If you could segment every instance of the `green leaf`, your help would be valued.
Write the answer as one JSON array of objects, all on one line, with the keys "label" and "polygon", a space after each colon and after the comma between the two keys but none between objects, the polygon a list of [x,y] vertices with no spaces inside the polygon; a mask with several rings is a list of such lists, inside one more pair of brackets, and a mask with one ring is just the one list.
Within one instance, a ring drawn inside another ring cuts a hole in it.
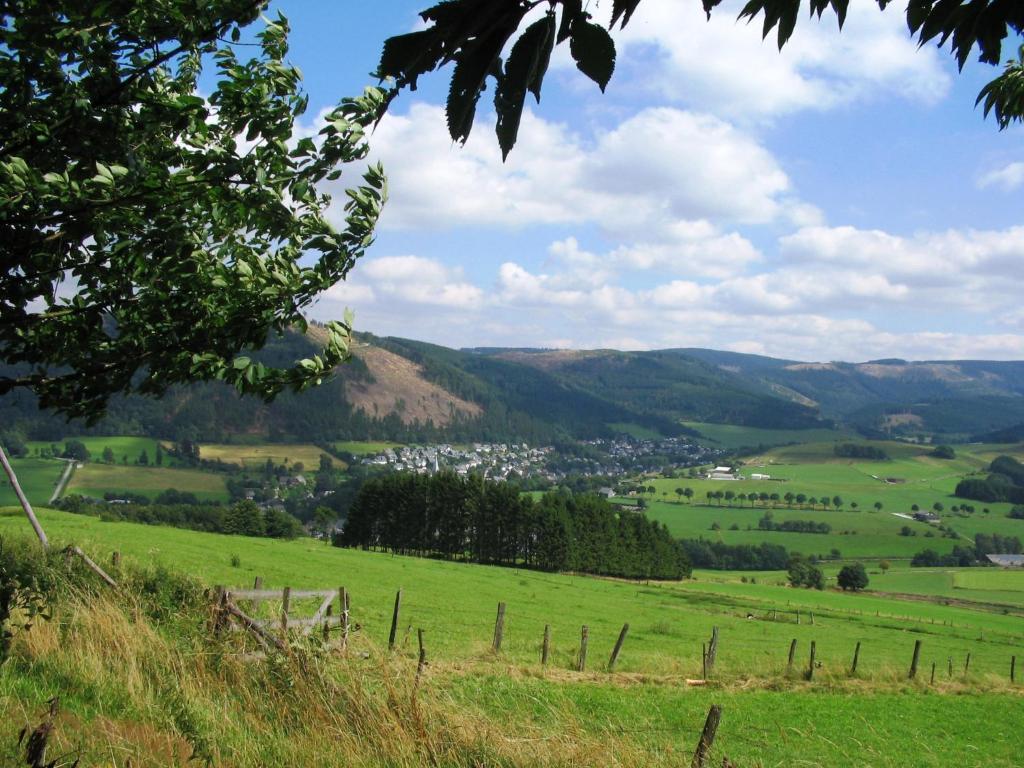
[{"label": "green leaf", "polygon": [[239,357],[235,358],[232,364],[234,369],[241,370],[247,368],[251,363],[251,359],[244,356]]},{"label": "green leaf", "polygon": [[[562,7],[562,12],[556,40],[557,44],[560,44],[570,36],[573,24],[583,16],[583,4],[582,0],[564,0]],[[586,21],[584,17],[581,21]]]},{"label": "green leaf", "polygon": [[603,92],[614,71],[616,55],[614,43],[607,31],[599,25],[581,20],[574,23],[570,40],[570,52],[579,70],[596,83]]},{"label": "green leaf", "polygon": [[620,29],[625,28],[638,5],[640,0],[613,0],[613,9],[611,21],[609,25],[609,29],[613,29],[621,16],[622,21]]},{"label": "green leaf", "polygon": [[541,19],[531,24],[514,45],[506,63],[504,72],[496,88],[494,101],[497,114],[496,132],[504,159],[515,143],[527,91],[533,92],[539,102],[542,79],[548,66],[556,32],[555,17],[551,12]]}]

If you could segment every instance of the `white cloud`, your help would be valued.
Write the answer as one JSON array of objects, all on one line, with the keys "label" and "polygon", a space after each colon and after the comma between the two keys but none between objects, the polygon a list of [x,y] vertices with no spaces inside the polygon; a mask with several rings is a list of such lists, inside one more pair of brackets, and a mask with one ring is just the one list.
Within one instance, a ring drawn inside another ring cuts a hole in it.
[{"label": "white cloud", "polygon": [[977,187],[982,188],[993,186],[999,187],[1004,191],[1012,191],[1024,185],[1024,162],[1013,162],[1003,167],[987,172],[978,179]]},{"label": "white cloud", "polygon": [[[723,2],[707,22],[699,3],[680,3],[676,0],[644,0],[627,28],[617,37],[626,59],[643,79],[643,84],[672,100],[742,118],[777,115],[807,109],[821,110],[891,95],[931,104],[947,93],[952,80],[943,67],[940,53],[931,48],[919,49],[910,37],[898,8],[882,14],[870,3],[851,3],[845,27],[839,34],[834,15],[827,12],[822,23],[802,16],[791,39],[780,53],[777,48],[775,31],[763,42],[761,36],[763,14],[749,24],[736,20],[743,3]],[[627,87],[613,79],[613,87]]]},{"label": "white cloud", "polygon": [[460,269],[450,268],[435,260],[411,255],[370,258],[362,260],[346,281],[338,283],[325,293],[325,300],[360,308],[378,303],[395,305],[412,304],[474,310],[484,302],[484,291],[465,280]]},{"label": "white cloud", "polygon": [[[451,227],[510,228],[557,224],[595,224],[613,236],[635,237],[642,232],[651,240],[677,240],[679,229],[776,222],[817,223],[821,217],[816,208],[797,198],[790,180],[772,154],[752,136],[715,117],[671,108],[647,108],[587,142],[560,124],[545,121],[527,110],[524,114],[517,146],[505,164],[487,125],[479,124],[465,147],[454,146],[448,136],[442,108],[415,102],[405,115],[388,114],[372,137],[372,158],[382,160],[389,177],[390,198],[381,220],[381,228],[432,230]],[[331,188],[340,202],[340,185]]]}]

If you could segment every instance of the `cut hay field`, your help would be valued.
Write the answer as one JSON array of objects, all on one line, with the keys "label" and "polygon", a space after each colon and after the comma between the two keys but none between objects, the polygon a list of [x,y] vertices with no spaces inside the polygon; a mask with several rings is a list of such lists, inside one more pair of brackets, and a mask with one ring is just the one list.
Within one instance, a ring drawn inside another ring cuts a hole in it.
[{"label": "cut hay field", "polygon": [[162,491],[169,489],[193,493],[201,500],[228,500],[228,494],[223,475],[194,469],[128,466],[96,464],[91,462],[76,470],[64,494],[79,494],[100,498],[106,493],[140,493],[152,498]]},{"label": "cut hay field", "polygon": [[[696,581],[645,584],[425,560],[337,549],[309,540],[288,542],[232,537],[121,523],[43,510],[41,520],[56,544],[73,541],[107,564],[112,550],[123,552],[123,567],[161,565],[212,584],[247,586],[260,575],[266,587],[347,587],[351,592],[352,621],[359,624],[348,660],[338,660],[337,675],[377,675],[395,685],[415,674],[415,629],[423,628],[429,663],[421,689],[428,731],[450,716],[466,727],[481,722],[495,744],[520,746],[522,758],[480,762],[489,765],[686,765],[710,703],[724,705],[713,765],[720,765],[724,754],[739,765],[1012,766],[1024,761],[1024,746],[1016,734],[1024,686],[1008,681],[1009,659],[1024,645],[1024,622],[1019,614],[875,595],[797,590],[771,584],[713,580],[700,572]],[[285,746],[283,724],[251,732],[233,718],[265,722],[278,696],[247,699],[244,707],[216,698],[214,689],[167,677],[159,661],[134,658],[130,643],[105,661],[82,655],[102,630],[83,617],[58,627],[68,637],[60,643],[55,622],[41,625],[38,644],[28,644],[16,663],[0,666],[0,708],[19,716],[60,693],[75,722],[106,723],[85,737],[94,741],[112,733],[137,765],[159,764],[146,756],[141,726],[181,738],[202,736],[234,754],[233,764],[256,765],[287,758],[265,752],[273,745]],[[701,677],[700,649],[714,626],[720,630],[718,661],[707,688],[689,688],[684,679]],[[275,690],[285,667],[279,664],[226,672],[228,684],[249,691],[250,674],[266,674],[265,690]],[[806,667],[809,643],[814,640],[820,665],[811,683],[785,673],[790,640],[797,639],[797,666]],[[417,765],[418,761],[367,757],[361,760],[325,747],[318,762],[327,765]],[[396,590],[403,589],[397,652],[388,660],[383,654]],[[0,537],[23,536],[27,526],[18,509],[0,512]],[[490,649],[497,601],[507,602],[504,646],[497,656]],[[623,622],[631,624],[617,670],[610,674],[603,668]],[[572,671],[582,624],[591,630],[587,672]],[[545,623],[552,627],[553,656],[547,669],[539,666],[539,645]],[[588,744],[603,745],[605,757],[569,757],[559,749]],[[181,671],[206,655],[192,639],[173,668]],[[151,700],[143,707],[115,689],[120,676]],[[914,640],[923,641],[918,679],[906,680]],[[861,642],[859,675],[851,678],[848,669],[855,643]],[[365,689],[371,700],[386,699],[380,682]],[[202,674],[212,677],[217,661],[211,656]],[[17,727],[4,725],[0,736],[13,739]],[[282,705],[303,689],[282,690]],[[137,730],[125,733],[122,724],[138,720]],[[1003,574],[997,585],[1005,588],[1014,574]],[[932,662],[938,667],[935,683],[929,682]],[[473,764],[465,758],[438,764]],[[401,718],[392,727],[404,734]]]},{"label": "cut hay field", "polygon": [[335,443],[335,450],[342,451],[358,456],[368,455],[380,453],[386,450],[401,447],[403,444],[389,442],[371,441],[346,441]]},{"label": "cut hay field", "polygon": [[[323,449],[311,444],[255,444],[251,445],[233,444],[214,444],[202,443],[200,447],[200,458],[217,460],[251,468],[261,468],[269,458],[276,465],[285,464],[291,466],[298,462],[303,464],[305,471],[315,471],[319,465],[320,455],[327,455]],[[347,465],[341,460],[331,457],[334,467],[343,468]]]}]

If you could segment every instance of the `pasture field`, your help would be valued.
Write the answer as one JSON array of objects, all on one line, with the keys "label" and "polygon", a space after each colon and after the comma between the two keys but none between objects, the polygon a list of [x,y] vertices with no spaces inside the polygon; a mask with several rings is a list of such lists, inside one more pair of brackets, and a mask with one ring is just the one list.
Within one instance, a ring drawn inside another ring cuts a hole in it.
[{"label": "pasture field", "polygon": [[[158,444],[163,443],[165,450],[168,442],[148,437],[122,436],[72,436],[65,437],[58,441],[31,441],[27,443],[32,453],[37,449],[46,449],[56,444],[62,451],[66,440],[76,440],[82,442],[90,453],[92,461],[100,461],[105,447],[110,447],[115,457],[115,461],[120,464],[124,458],[128,464],[133,464],[144,450],[147,454],[149,462],[153,464]],[[162,466],[173,466],[176,460],[165,453]]]},{"label": "pasture field", "polygon": [[371,441],[345,441],[335,443],[335,449],[339,451],[344,451],[359,456],[375,454],[383,452],[384,450],[402,447],[402,444],[389,442]]},{"label": "pasture field", "polygon": [[[997,453],[990,453],[987,445],[977,454],[972,446],[957,446],[957,458],[947,461],[928,456],[931,447],[892,442],[873,442],[887,451],[893,460],[872,462],[835,457],[832,442],[781,447],[746,460],[739,474],[746,478],[755,473],[771,475],[771,480],[722,481],[686,478],[643,478],[641,484],[655,487],[655,494],[646,494],[649,516],[664,522],[677,537],[715,539],[735,544],[769,541],[806,554],[828,553],[834,546],[846,557],[906,558],[925,548],[948,553],[957,542],[928,525],[891,514],[912,514],[912,505],[929,511],[936,502],[943,504],[942,522],[969,539],[977,533],[997,533],[1024,538],[1024,521],[1007,519],[1011,504],[972,502],[952,495],[961,477],[983,469]],[[757,531],[757,521],[773,503],[758,502],[753,508],[749,502],[708,500],[706,493],[717,491],[748,494],[804,494],[808,497],[842,497],[843,507],[782,509],[777,501],[773,513],[776,522],[787,520],[812,520],[830,523],[830,535]],[[690,503],[679,499],[677,488],[691,488],[694,493]],[[974,514],[950,512],[952,506],[974,505]],[[901,537],[900,530],[906,525],[917,535]],[[873,509],[876,502],[883,504],[880,512]],[[720,531],[711,530],[712,523],[719,523]],[[729,530],[735,524],[740,530]]]},{"label": "pasture field", "polygon": [[[269,458],[273,463],[279,465],[286,464],[290,466],[298,462],[304,464],[304,471],[314,471],[318,468],[321,455],[329,455],[320,448],[311,444],[210,444],[202,443],[200,447],[200,458],[214,459],[248,468],[261,468]],[[342,468],[346,466],[341,460],[331,457],[332,463],[335,467]]]},{"label": "pasture field", "polygon": [[[711,764],[720,765],[724,754],[740,765],[1013,766],[1024,760],[1018,729],[1024,684],[1008,682],[1009,659],[1024,644],[1024,623],[1018,614],[874,595],[797,590],[759,581],[712,580],[721,574],[697,573],[697,579],[680,583],[639,583],[426,560],[334,548],[311,540],[277,542],[123,523],[41,509],[41,520],[56,545],[72,541],[106,564],[114,548],[123,553],[123,566],[163,566],[213,584],[249,586],[258,574],[266,587],[348,587],[353,620],[359,627],[336,674],[377,674],[392,681],[411,680],[415,672],[415,629],[423,628],[429,663],[422,685],[423,708],[439,705],[463,727],[482,722],[491,742],[522,745],[603,744],[605,758],[509,761],[503,765],[680,765],[688,762],[710,703],[723,705],[723,717]],[[277,697],[222,701],[209,683],[212,660],[200,670],[208,684],[159,677],[147,686],[145,676],[164,674],[159,661],[118,654],[116,664],[83,655],[104,628],[81,617],[81,642],[60,643],[55,622],[40,624],[40,639],[19,662],[0,666],[0,709],[20,714],[59,691],[74,720],[105,722],[87,737],[93,740],[132,724],[122,743],[126,751],[151,744],[141,725],[221,740],[240,765],[266,764],[280,727],[253,731],[240,723],[266,718]],[[701,647],[715,625],[720,631],[719,657],[707,688],[689,688],[684,679],[701,677]],[[231,690],[248,690],[250,674],[266,675],[262,689],[273,690],[282,668],[250,664],[228,674]],[[797,665],[805,668],[811,640],[821,662],[811,683],[785,673],[790,640],[797,639]],[[396,653],[383,662],[395,590],[404,589]],[[0,537],[26,536],[27,525],[19,510],[0,510]],[[490,649],[496,602],[507,602],[504,644],[500,655]],[[587,672],[572,670],[582,624],[591,630]],[[605,671],[608,655],[624,621],[631,625],[615,673]],[[547,669],[538,662],[543,625],[551,624],[553,654]],[[187,669],[204,656],[191,640],[172,668]],[[914,640],[923,641],[918,679],[906,679]],[[323,765],[347,765],[344,754],[329,748],[322,751]],[[859,674],[851,678],[848,669],[855,643],[861,642]],[[363,682],[368,700],[391,700],[388,692]],[[116,688],[122,674],[127,688],[150,698],[139,704]],[[418,764],[370,757],[359,765]],[[1014,574],[993,571],[996,585],[1005,587]],[[5,739],[15,738],[17,723],[0,728]],[[163,648],[148,630],[138,640]],[[428,729],[440,722],[438,714],[423,721]],[[929,681],[932,662],[939,668],[934,685]],[[157,765],[157,759],[142,757],[141,765]],[[963,672],[967,652],[971,654],[970,672]],[[138,653],[125,641],[121,653]],[[289,688],[280,701],[300,694]],[[94,620],[112,623],[108,612]]]},{"label": "pasture field", "polygon": [[[42,505],[48,502],[66,466],[64,461],[26,457],[9,459],[17,477],[21,488],[32,505]],[[0,471],[0,505],[12,505],[18,503],[17,498],[5,474]]]},{"label": "pasture field", "polygon": [[218,500],[225,501],[229,498],[223,475],[211,472],[204,472],[196,469],[107,465],[89,462],[75,472],[64,495],[75,493],[100,498],[107,492],[116,493],[130,492],[143,494],[151,498],[167,488],[194,493],[200,500]]},{"label": "pasture field", "polygon": [[759,446],[770,446],[787,445],[793,443],[824,442],[843,439],[849,434],[840,430],[824,429],[764,429],[734,425],[699,422],[683,422],[684,425],[697,431],[704,436],[703,442],[711,446],[732,450],[742,448],[755,448]]}]

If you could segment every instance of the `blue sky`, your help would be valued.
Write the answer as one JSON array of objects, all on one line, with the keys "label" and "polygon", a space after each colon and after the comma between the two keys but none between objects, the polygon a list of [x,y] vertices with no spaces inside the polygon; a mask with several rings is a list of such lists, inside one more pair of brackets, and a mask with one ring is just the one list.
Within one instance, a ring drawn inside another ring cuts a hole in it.
[{"label": "blue sky", "polygon": [[[372,152],[389,174],[391,194],[371,253],[313,311],[318,318],[336,317],[351,306],[359,329],[459,346],[610,347],[636,349],[701,346],[809,360],[1024,358],[1024,307],[1020,306],[1024,258],[1024,130],[1000,131],[973,106],[978,90],[999,70],[972,62],[959,74],[948,51],[915,47],[896,4],[882,14],[872,2],[854,2],[844,32],[838,34],[834,18],[802,21],[782,54],[754,26],[735,21],[740,4],[725,2],[708,24],[696,0],[643,0],[630,25],[617,35],[618,67],[604,95],[574,68],[566,50],[556,52],[540,104],[529,104],[516,149],[502,164],[494,135],[489,92],[484,94],[473,133],[464,148],[448,139],[442,108],[450,70],[426,77],[417,92],[403,93],[371,139]],[[384,38],[413,29],[424,3],[401,0],[373,3],[277,0],[292,26],[292,61],[302,69],[310,97],[308,120],[369,83]],[[592,8],[597,20],[609,10],[605,1]]]}]

